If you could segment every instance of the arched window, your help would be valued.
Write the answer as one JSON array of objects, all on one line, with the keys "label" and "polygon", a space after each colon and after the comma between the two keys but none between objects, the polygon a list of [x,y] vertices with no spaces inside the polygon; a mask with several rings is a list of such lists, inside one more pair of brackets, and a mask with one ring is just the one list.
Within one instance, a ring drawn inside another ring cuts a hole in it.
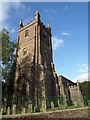
[{"label": "arched window", "polygon": [[29,31],[27,29],[25,32],[25,37],[27,37],[29,33]]}]

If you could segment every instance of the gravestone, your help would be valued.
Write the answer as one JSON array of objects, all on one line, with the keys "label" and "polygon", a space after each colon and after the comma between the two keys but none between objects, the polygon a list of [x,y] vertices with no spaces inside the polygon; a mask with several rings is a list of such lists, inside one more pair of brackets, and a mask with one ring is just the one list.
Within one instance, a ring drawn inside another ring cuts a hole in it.
[{"label": "gravestone", "polygon": [[41,112],[45,112],[46,110],[46,101],[42,101],[42,105]]},{"label": "gravestone", "polygon": [[60,100],[58,98],[58,105],[60,108]]},{"label": "gravestone", "polygon": [[73,103],[76,108],[78,105],[77,101],[74,101]]},{"label": "gravestone", "polygon": [[28,113],[30,113],[30,103],[28,106]]},{"label": "gravestone", "polygon": [[12,114],[15,115],[16,113],[16,105],[14,104],[12,108]]},{"label": "gravestone", "polygon": [[54,102],[52,100],[51,104],[51,108],[54,112]]},{"label": "gravestone", "polygon": [[90,100],[88,100],[88,105],[90,108]]},{"label": "gravestone", "polygon": [[36,111],[36,106],[34,106],[34,114]]},{"label": "gravestone", "polygon": [[0,116],[2,116],[3,110],[3,108],[1,108],[0,112]]},{"label": "gravestone", "polygon": [[32,104],[29,104],[28,107],[28,112],[31,113],[32,111]]},{"label": "gravestone", "polygon": [[10,107],[8,107],[7,110],[7,115],[10,115]]},{"label": "gravestone", "polygon": [[32,112],[32,104],[30,104],[30,112]]},{"label": "gravestone", "polygon": [[25,114],[25,108],[22,108],[22,114]]}]

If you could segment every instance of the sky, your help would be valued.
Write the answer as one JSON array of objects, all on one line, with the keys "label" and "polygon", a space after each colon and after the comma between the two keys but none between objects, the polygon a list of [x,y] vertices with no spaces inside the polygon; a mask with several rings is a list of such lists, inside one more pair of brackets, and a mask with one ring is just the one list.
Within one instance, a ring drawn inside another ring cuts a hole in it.
[{"label": "sky", "polygon": [[16,41],[17,37],[18,24],[19,24],[20,19],[22,19],[24,24],[24,25],[28,23],[32,20],[34,19],[34,17],[36,9],[38,9],[41,17],[40,18],[42,22],[43,22],[46,26],[49,22],[51,26],[52,36],[53,58],[53,62],[55,65],[55,70],[57,74],[58,75],[62,75],[75,82],[78,80],[81,82],[83,81],[87,81],[88,79],[88,3],[86,2],[53,2],[44,2],[37,2],[25,2],[7,2],[9,3],[4,3],[0,4],[0,30],[1,28],[2,30],[1,25],[9,30],[10,34],[12,40]]}]

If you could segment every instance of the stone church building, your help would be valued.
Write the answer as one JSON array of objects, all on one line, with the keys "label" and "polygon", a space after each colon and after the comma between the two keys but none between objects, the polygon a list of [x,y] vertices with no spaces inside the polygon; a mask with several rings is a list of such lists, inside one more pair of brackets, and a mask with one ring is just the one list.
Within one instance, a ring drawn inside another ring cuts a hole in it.
[{"label": "stone church building", "polygon": [[32,104],[33,110],[35,106],[36,108],[41,107],[42,107],[42,103],[44,103],[46,107],[46,108],[50,108],[52,102],[54,103],[54,107],[55,106],[65,105],[63,106],[72,105],[83,105],[83,99],[82,92],[80,89],[79,83],[76,84],[72,82],[66,78],[62,76],[57,76],[57,74],[56,74],[53,62],[52,49],[52,41],[51,37],[52,37],[50,24],[49,24],[46,26],[41,22],[40,17],[38,10],[36,10],[35,16],[34,20],[27,24],[28,25],[23,25],[22,19],[20,22],[18,26],[18,37],[16,55],[16,69],[14,83],[14,101],[15,103],[18,107],[23,106],[27,106],[29,103]]}]

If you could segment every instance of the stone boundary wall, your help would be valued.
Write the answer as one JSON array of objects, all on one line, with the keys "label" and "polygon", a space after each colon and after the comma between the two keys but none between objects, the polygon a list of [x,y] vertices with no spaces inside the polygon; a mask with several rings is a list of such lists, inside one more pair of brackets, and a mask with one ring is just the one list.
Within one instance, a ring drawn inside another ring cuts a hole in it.
[{"label": "stone boundary wall", "polygon": [[69,109],[61,110],[49,112],[41,113],[33,113],[22,115],[23,114],[19,115],[8,115],[10,116],[6,115],[7,116],[3,115],[1,119],[2,120],[57,120],[55,119],[61,120],[59,119],[63,120],[67,120],[65,119],[71,120],[69,119],[75,118],[72,120],[76,119],[74,120],[80,120],[80,119],[84,120],[88,120],[90,117],[89,113],[90,115],[90,108],[86,107],[83,108],[71,109]]}]

